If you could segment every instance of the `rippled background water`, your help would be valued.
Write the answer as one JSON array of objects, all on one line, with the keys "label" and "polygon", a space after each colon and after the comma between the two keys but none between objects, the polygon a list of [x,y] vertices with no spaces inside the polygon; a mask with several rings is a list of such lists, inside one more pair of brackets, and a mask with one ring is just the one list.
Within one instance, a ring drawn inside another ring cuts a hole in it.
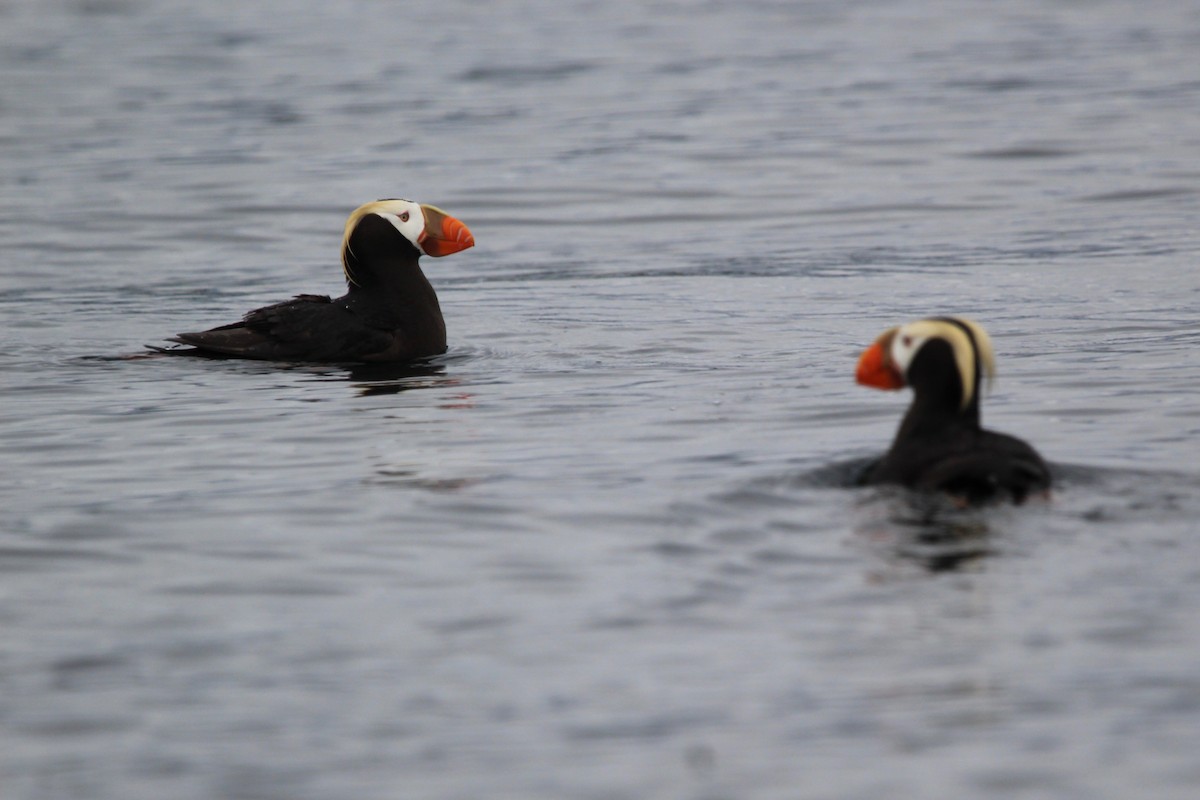
[{"label": "rippled background water", "polygon": [[[175,0],[9,0],[0,5],[0,621],[0,792],[6,798],[1051,798],[1193,798],[1200,781],[1199,271],[1200,19],[1187,3],[1019,2],[405,2],[186,3]],[[174,359],[109,360],[297,292],[338,292],[337,248],[345,215],[363,200],[400,195],[442,205],[472,226],[478,247],[426,266],[446,310],[452,351],[425,368],[406,372]],[[886,326],[931,313],[972,314],[993,332],[1001,370],[985,419],[1035,442],[1058,468],[1062,484],[1050,504],[963,514],[838,485],[851,461],[883,449],[908,398],[860,390],[851,381],[856,353]]]}]

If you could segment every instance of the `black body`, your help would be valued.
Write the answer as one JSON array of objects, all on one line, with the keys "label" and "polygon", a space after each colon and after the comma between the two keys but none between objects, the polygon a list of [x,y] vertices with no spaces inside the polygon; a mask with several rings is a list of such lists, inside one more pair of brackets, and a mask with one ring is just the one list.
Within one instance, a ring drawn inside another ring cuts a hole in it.
[{"label": "black body", "polygon": [[979,369],[975,369],[975,386],[968,406],[962,408],[962,383],[949,343],[942,339],[930,339],[915,356],[905,378],[916,394],[888,452],[863,473],[861,484],[899,484],[916,490],[945,492],[973,503],[1007,498],[1019,503],[1031,494],[1048,489],[1051,483],[1050,471],[1039,454],[1026,442],[1005,434],[984,430],[980,423],[979,396]]},{"label": "black body", "polygon": [[366,215],[351,234],[344,256],[349,291],[341,298],[306,294],[249,312],[239,322],[200,332],[177,334],[171,341],[193,346],[196,350],[170,352],[282,361],[339,362],[403,361],[444,353],[446,349],[446,331],[437,296],[418,264],[420,253],[390,222],[375,215]]}]

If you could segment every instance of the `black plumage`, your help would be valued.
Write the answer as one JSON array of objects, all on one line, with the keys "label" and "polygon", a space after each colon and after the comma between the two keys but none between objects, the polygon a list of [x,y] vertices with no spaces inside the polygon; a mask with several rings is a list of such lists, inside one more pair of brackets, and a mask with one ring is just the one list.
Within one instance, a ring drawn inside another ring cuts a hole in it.
[{"label": "black plumage", "polygon": [[1052,479],[1046,463],[1031,445],[1013,436],[983,429],[980,417],[980,378],[993,372],[991,343],[983,329],[971,321],[952,318],[935,318],[886,331],[861,357],[858,372],[858,382],[879,388],[912,387],[915,396],[888,451],[866,469],[860,481],[865,484],[899,484],[916,490],[945,492],[972,504],[1001,499],[1023,502],[1028,496],[1049,489]]},{"label": "black plumage", "polygon": [[240,321],[204,331],[178,334],[170,340],[194,348],[169,352],[265,360],[317,362],[359,362],[404,361],[439,354],[447,350],[446,328],[436,293],[417,262],[421,255],[445,255],[474,245],[472,236],[462,223],[433,207],[400,200],[384,200],[362,206],[349,217],[341,254],[349,291],[336,299],[323,295],[305,294],[248,312]]}]

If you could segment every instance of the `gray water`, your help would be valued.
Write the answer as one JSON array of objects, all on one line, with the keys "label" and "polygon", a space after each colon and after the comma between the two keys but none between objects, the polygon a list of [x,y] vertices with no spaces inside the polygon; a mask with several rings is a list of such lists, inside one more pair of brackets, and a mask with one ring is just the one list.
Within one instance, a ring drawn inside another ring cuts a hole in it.
[{"label": "gray water", "polygon": [[[623,2],[187,3],[176,0],[13,0],[0,4],[0,797],[24,799],[589,798],[1194,798],[1200,786],[1200,322],[1200,14],[1181,2]],[[345,215],[363,201],[397,195],[440,205],[470,225],[478,247],[426,265],[448,318],[450,353],[415,370],[120,357],[298,292],[339,292],[338,244]],[[844,488],[854,464],[885,447],[909,398],[854,386],[856,354],[888,325],[945,312],[975,316],[994,336],[1000,372],[984,421],[1030,440],[1054,463],[1060,482],[1049,502],[965,513],[889,492]]]}]

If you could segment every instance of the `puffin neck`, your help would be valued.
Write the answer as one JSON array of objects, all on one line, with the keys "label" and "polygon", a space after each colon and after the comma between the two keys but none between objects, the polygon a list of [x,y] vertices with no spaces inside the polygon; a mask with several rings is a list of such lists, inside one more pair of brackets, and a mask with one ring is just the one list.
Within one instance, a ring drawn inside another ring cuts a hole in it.
[{"label": "puffin neck", "polygon": [[963,387],[950,344],[942,339],[933,339],[926,343],[915,356],[906,373],[906,379],[914,392],[914,399],[901,425],[898,438],[931,436],[951,427],[966,427],[978,430],[980,426],[979,393],[979,368],[974,370],[975,378],[967,407],[962,407]]},{"label": "puffin neck", "polygon": [[342,253],[344,269],[351,291],[388,292],[405,291],[428,283],[418,265],[419,251],[388,222],[372,214],[362,220],[348,239]]}]

